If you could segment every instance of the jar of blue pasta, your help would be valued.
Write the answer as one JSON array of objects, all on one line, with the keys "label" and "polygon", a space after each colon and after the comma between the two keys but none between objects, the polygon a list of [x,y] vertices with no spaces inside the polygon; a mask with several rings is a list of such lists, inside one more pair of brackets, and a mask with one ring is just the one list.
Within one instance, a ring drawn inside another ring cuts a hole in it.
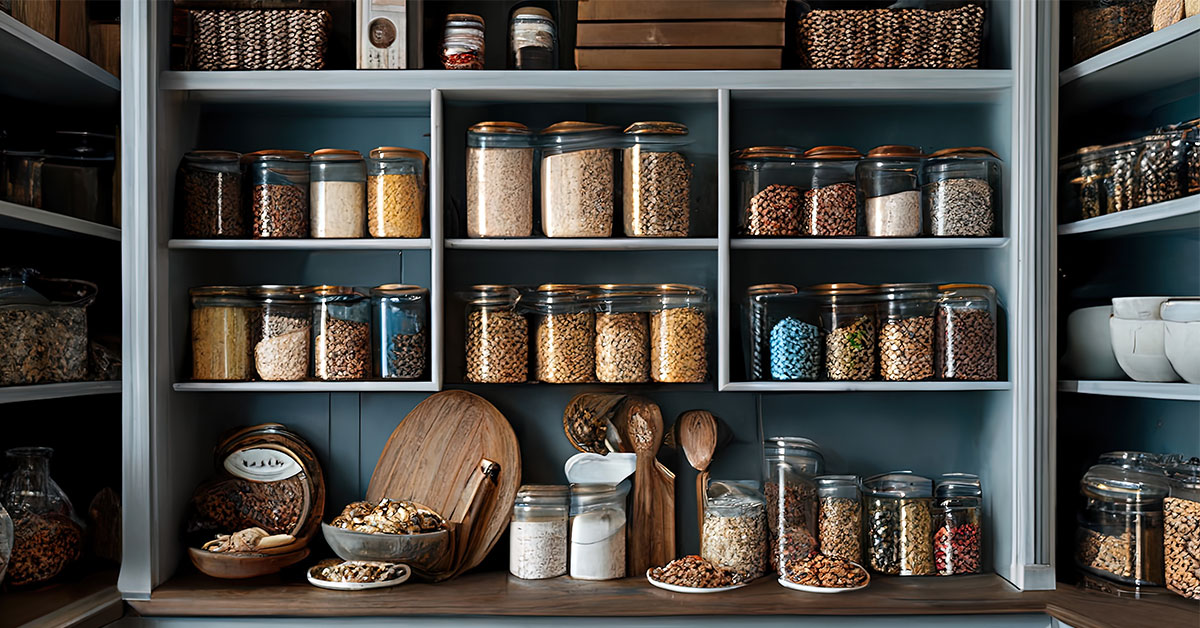
[{"label": "jar of blue pasta", "polygon": [[792,294],[779,293],[762,297],[763,317],[768,343],[769,379],[779,381],[810,381],[819,379],[821,375],[823,348],[817,299],[811,292],[799,291]]}]

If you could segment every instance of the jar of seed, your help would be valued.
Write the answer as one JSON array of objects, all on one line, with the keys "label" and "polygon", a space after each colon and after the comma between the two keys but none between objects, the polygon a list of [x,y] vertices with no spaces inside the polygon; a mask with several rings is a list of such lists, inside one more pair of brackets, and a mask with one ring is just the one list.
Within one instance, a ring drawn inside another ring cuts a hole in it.
[{"label": "jar of seed", "polygon": [[242,199],[241,153],[219,150],[198,150],[185,154],[179,168],[179,203],[178,215],[183,227],[179,230],[185,238],[231,238],[246,237],[248,233]]},{"label": "jar of seed", "polygon": [[688,235],[690,222],[692,165],[684,153],[688,129],[685,125],[674,122],[636,122],[625,129],[626,143],[623,153],[623,177],[624,233],[630,237],[684,237]]},{"label": "jar of seed", "polygon": [[872,149],[857,166],[856,177],[858,188],[862,198],[862,207],[866,235],[873,237],[915,237],[921,234],[920,186],[918,182],[918,174],[923,155],[920,149],[911,146],[887,145]]},{"label": "jar of seed", "polygon": [[303,286],[265,285],[251,289],[251,296],[259,304],[261,315],[258,319],[258,328],[255,334],[254,359],[255,368],[258,378],[265,381],[298,381],[308,377],[310,362],[311,330],[312,321],[311,302],[307,297],[311,292],[310,288]]},{"label": "jar of seed", "polygon": [[651,287],[626,284],[605,284],[591,289],[588,299],[595,314],[595,372],[597,380],[604,383],[641,383],[650,381],[649,311],[654,307],[656,293]]},{"label": "jar of seed", "polygon": [[733,175],[741,208],[739,230],[741,234],[749,236],[798,236],[801,232],[801,209],[804,185],[802,178],[803,173],[799,167],[804,154],[801,149],[788,146],[759,146],[738,150],[733,155]]},{"label": "jar of seed", "polygon": [[761,381],[769,378],[770,332],[772,328],[768,327],[766,319],[767,299],[772,294],[795,294],[798,289],[792,284],[759,284],[748,287],[742,313],[745,321],[741,335],[743,346],[750,348],[743,353],[746,357],[746,369],[752,381]]},{"label": "jar of seed", "polygon": [[1169,495],[1170,485],[1161,473],[1152,474],[1106,465],[1093,465],[1079,482],[1084,505],[1079,517],[1074,554],[1076,565],[1087,573],[1105,580],[1133,587],[1158,587],[1164,585],[1164,500]]},{"label": "jar of seed", "polygon": [[541,131],[541,210],[542,230],[547,237],[608,237],[612,235],[614,204],[614,149],[618,144],[617,127],[587,122],[568,121],[554,124]]},{"label": "jar of seed", "polygon": [[1106,182],[1106,197],[1109,205],[1113,211],[1124,211],[1138,206],[1140,179],[1139,180],[1140,142],[1131,141],[1110,146],[1105,149],[1105,153],[1111,175]]},{"label": "jar of seed", "polygon": [[862,530],[862,503],[860,486],[860,478],[856,475],[823,475],[816,478],[818,505],[818,547],[820,552],[828,557],[858,563],[862,562],[861,540]]},{"label": "jar of seed", "polygon": [[792,294],[763,295],[759,298],[765,311],[764,330],[766,334],[769,378],[776,381],[812,381],[821,378],[823,347],[822,333],[820,326],[820,302],[811,291],[805,290]]},{"label": "jar of seed", "polygon": [[770,543],[770,564],[783,576],[788,576],[797,567],[808,560],[811,553],[817,550],[818,519],[816,477],[823,471],[824,460],[821,448],[813,440],[797,437],[774,437],[764,439],[764,478],[763,485],[767,511],[767,520]]},{"label": "jar of seed", "polygon": [[548,383],[583,383],[593,381],[595,373],[595,342],[596,320],[592,306],[581,286],[570,284],[544,284],[535,291],[523,297],[522,309],[527,313],[535,329],[535,376],[537,380]]},{"label": "jar of seed", "polygon": [[525,125],[514,122],[481,122],[470,127],[467,133],[466,183],[467,189],[467,233],[469,238],[502,237],[529,237],[532,233],[533,144],[530,130]]},{"label": "jar of seed", "polygon": [[800,215],[800,232],[804,235],[821,237],[852,236],[859,234],[858,200],[855,181],[855,173],[861,154],[853,148],[842,146],[819,146],[806,151],[801,166],[805,188]]},{"label": "jar of seed", "polygon": [[509,529],[509,571],[513,576],[523,579],[545,579],[565,575],[568,570],[568,519],[570,501],[568,485],[522,485],[518,491],[513,505]]},{"label": "jar of seed", "polygon": [[419,238],[423,233],[423,219],[425,208],[427,158],[424,152],[418,150],[398,147],[379,147],[370,151],[367,163],[367,223],[369,235],[378,238]]},{"label": "jar of seed", "polygon": [[962,473],[950,473],[941,475],[935,488],[934,531],[933,539],[936,574],[941,575],[951,575],[981,573],[982,569],[982,493],[978,475]]},{"label": "jar of seed", "polygon": [[251,235],[255,238],[303,238],[309,236],[309,154],[299,151],[266,150],[244,155],[242,161],[245,177],[250,187],[250,203]]},{"label": "jar of seed", "polygon": [[935,571],[932,542],[932,480],[906,472],[898,472],[874,476],[863,481],[867,513],[866,535],[868,560],[871,569],[881,574],[906,576],[933,575]]},{"label": "jar of seed", "polygon": [[938,293],[935,284],[884,284],[876,287],[880,299],[879,320],[879,368],[882,379],[889,381],[918,381],[934,378],[934,346],[935,328],[934,303]]},{"label": "jar of seed", "polygon": [[997,311],[995,290],[989,286],[977,284],[947,284],[939,287],[940,292],[936,300],[935,357],[935,374],[939,379],[986,381],[997,380]]},{"label": "jar of seed", "polygon": [[254,377],[253,354],[258,307],[246,288],[231,286],[209,286],[190,289],[191,318],[192,379],[204,381],[249,381]]},{"label": "jar of seed", "polygon": [[1144,206],[1167,201],[1183,196],[1186,184],[1186,150],[1184,142],[1185,131],[1167,129],[1155,134],[1144,137],[1141,141],[1139,156],[1139,189],[1137,205]]},{"label": "jar of seed", "polygon": [[663,383],[700,383],[707,379],[708,372],[707,311],[708,306],[707,291],[702,287],[679,284],[665,284],[657,287],[654,308],[649,315],[650,339],[650,374],[653,381]]},{"label": "jar of seed", "polygon": [[312,238],[360,238],[364,234],[366,173],[365,163],[359,151],[338,149],[322,149],[314,152],[311,157],[310,184],[310,201],[311,205],[310,232]]},{"label": "jar of seed", "polygon": [[508,286],[488,285],[478,285],[459,296],[466,302],[465,364],[467,381],[477,383],[512,383],[525,382],[528,377],[528,328],[526,319],[518,309],[520,297],[518,290]]},{"label": "jar of seed", "polygon": [[359,380],[369,377],[371,360],[370,347],[369,302],[366,296],[352,288],[326,285],[315,287],[310,295],[313,305],[313,375],[320,380]]},{"label": "jar of seed", "polygon": [[1165,583],[1168,589],[1186,598],[1200,600],[1200,554],[1195,548],[1200,536],[1200,458],[1193,458],[1186,462],[1179,462],[1170,469],[1169,484],[1169,496],[1164,499],[1164,555]]},{"label": "jar of seed", "polygon": [[1084,219],[1108,214],[1113,212],[1112,203],[1107,197],[1107,181],[1110,176],[1109,167],[1110,161],[1107,152],[1100,146],[1084,147],[1077,153],[1078,159],[1078,195],[1080,212],[1080,217]]},{"label": "jar of seed", "polygon": [[767,530],[766,503],[755,482],[712,481],[707,488],[703,510],[700,546],[700,554],[704,559],[733,571],[745,581],[753,580],[765,574],[767,558]]},{"label": "jar of seed", "polygon": [[927,219],[926,232],[934,236],[959,237],[985,237],[994,235],[999,204],[1000,174],[1000,160],[990,149],[979,147],[946,148],[931,154],[922,167],[922,202]]},{"label": "jar of seed", "polygon": [[860,284],[826,284],[812,288],[820,300],[820,322],[825,341],[824,365],[827,379],[838,381],[866,381],[872,379],[876,372],[876,358],[878,338],[875,296],[871,288]]},{"label": "jar of seed", "polygon": [[417,286],[394,284],[386,284],[371,289],[372,346],[373,375],[378,378],[410,380],[418,379],[426,374],[428,358],[428,290]]}]

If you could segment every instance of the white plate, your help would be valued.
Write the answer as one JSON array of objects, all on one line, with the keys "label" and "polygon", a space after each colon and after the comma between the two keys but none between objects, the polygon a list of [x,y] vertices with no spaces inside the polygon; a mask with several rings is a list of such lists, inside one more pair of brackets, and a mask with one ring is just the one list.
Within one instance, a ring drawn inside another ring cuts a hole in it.
[{"label": "white plate", "polygon": [[315,565],[306,572],[308,583],[321,588],[344,591],[352,591],[384,588],[398,585],[408,580],[413,572],[407,565],[399,565],[402,569],[400,576],[388,580],[376,582],[331,582],[314,577],[312,571],[319,566]]},{"label": "white plate", "polygon": [[654,586],[669,591],[680,593],[698,594],[715,593],[734,590],[745,586],[749,583],[744,583],[723,587],[702,588],[700,587],[687,587],[669,584],[654,580],[650,575],[653,568],[647,570],[646,577],[649,583]]},{"label": "white plate", "polygon": [[848,592],[860,590],[866,588],[870,583],[869,572],[867,582],[860,586],[847,588],[823,587],[817,587],[798,584],[791,581],[782,576],[778,578],[778,583],[785,588],[812,593],[825,594],[832,594]]}]

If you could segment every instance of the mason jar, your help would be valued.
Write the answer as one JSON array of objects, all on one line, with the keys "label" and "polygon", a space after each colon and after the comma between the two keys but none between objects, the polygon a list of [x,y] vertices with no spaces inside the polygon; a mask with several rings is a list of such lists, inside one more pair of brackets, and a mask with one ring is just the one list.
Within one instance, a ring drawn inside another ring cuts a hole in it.
[{"label": "mason jar", "polygon": [[510,67],[519,70],[558,70],[557,33],[555,22],[550,12],[539,7],[527,6],[513,9],[510,26]]},{"label": "mason jar", "polygon": [[363,236],[365,221],[366,170],[364,161],[359,151],[336,149],[321,149],[314,152],[311,157],[310,186],[310,200],[311,206],[310,231],[312,238],[359,238]]},{"label": "mason jar", "polygon": [[883,284],[876,288],[880,300],[879,321],[879,368],[882,379],[886,381],[915,381],[931,379],[934,375],[935,322],[934,305],[938,292],[934,284]]},{"label": "mason jar", "polygon": [[804,152],[799,148],[787,146],[757,146],[735,151],[733,155],[733,173],[738,205],[740,209],[739,232],[747,236],[798,236],[801,232],[801,207],[806,183],[800,165]]},{"label": "mason jar", "polygon": [[539,381],[558,384],[591,382],[595,374],[595,315],[587,296],[579,286],[564,284],[545,284],[522,298],[522,309],[528,313],[535,328],[535,376]]},{"label": "mason jar", "polygon": [[516,494],[509,527],[509,571],[514,577],[531,580],[552,578],[564,575],[568,572],[568,525],[570,500],[569,487],[564,485],[522,485]]},{"label": "mason jar", "polygon": [[700,554],[703,559],[731,570],[744,581],[749,581],[765,575],[767,558],[767,537],[766,504],[757,484],[752,482],[711,481],[706,490],[701,527]]},{"label": "mason jar", "polygon": [[918,175],[923,155],[920,149],[911,146],[887,145],[874,148],[857,164],[856,177],[859,192],[862,197],[862,210],[865,223],[865,235],[872,237],[914,237],[920,235],[922,221]]},{"label": "mason jar", "polygon": [[441,59],[444,68],[448,70],[481,70],[484,66],[485,42],[485,25],[482,17],[472,14],[450,14],[446,16],[442,42]]},{"label": "mason jar", "polygon": [[997,210],[999,206],[1000,160],[990,149],[979,147],[946,148],[931,154],[923,164],[921,173],[923,206],[928,224],[925,231],[932,236],[959,237],[988,237],[994,234],[997,223]]},{"label": "mason jar", "polygon": [[313,288],[310,298],[313,303],[313,375],[320,380],[358,380],[368,378],[370,370],[370,303],[367,296],[349,287],[324,285]]},{"label": "mason jar", "polygon": [[250,187],[249,217],[251,224],[251,235],[255,238],[304,238],[309,236],[309,155],[301,151],[267,150],[243,155],[242,162],[245,179]]},{"label": "mason jar", "polygon": [[605,484],[571,484],[569,574],[572,578],[584,580],[607,580],[624,578],[626,574],[626,539],[627,517],[626,500],[631,484],[627,480],[615,485]]},{"label": "mason jar", "polygon": [[936,339],[935,370],[938,378],[954,380],[993,381],[997,379],[997,326],[996,293],[990,286],[978,284],[947,284],[939,287],[939,294],[936,301]]},{"label": "mason jar", "polygon": [[1123,585],[1135,587],[1155,587],[1164,585],[1164,499],[1169,495],[1170,487],[1165,476],[1105,465],[1095,465],[1086,472],[1079,483],[1084,505],[1079,517],[1074,554],[1076,565],[1089,574]]},{"label": "mason jar", "polygon": [[763,440],[764,457],[763,484],[767,510],[771,566],[782,576],[790,576],[795,567],[808,560],[809,555],[817,548],[818,518],[817,495],[815,477],[823,471],[824,460],[821,448],[813,440],[797,437],[771,437]]},{"label": "mason jar", "polygon": [[397,147],[379,147],[370,151],[367,163],[366,193],[368,233],[375,238],[420,238],[423,233],[423,219],[425,211],[427,157],[423,151]]},{"label": "mason jar", "polygon": [[532,234],[533,214],[532,206],[533,174],[533,143],[530,130],[524,125],[516,122],[481,122],[469,127],[467,135],[466,183],[467,189],[467,233],[469,238],[503,237],[528,237]]},{"label": "mason jar", "polygon": [[428,329],[428,290],[417,286],[394,284],[386,284],[371,289],[372,349],[373,375],[378,378],[410,380],[419,379],[427,373],[429,337]]},{"label": "mason jar", "polygon": [[183,227],[179,231],[186,238],[236,238],[245,237],[249,234],[242,199],[243,182],[240,162],[241,153],[221,150],[198,150],[186,153],[179,166],[178,185],[178,215]]},{"label": "mason jar", "polygon": [[818,502],[818,549],[826,557],[862,564],[862,498],[860,488],[860,478],[856,475],[822,475],[815,478]]},{"label": "mason jar", "polygon": [[540,132],[541,158],[541,217],[543,234],[552,238],[607,237],[612,235],[614,204],[614,149],[617,143],[617,128],[596,123],[568,121],[554,124]]},{"label": "mason jar", "polygon": [[821,237],[844,236],[856,236],[859,232],[858,201],[855,174],[861,154],[853,148],[842,146],[819,146],[806,151],[801,165],[805,187],[800,217],[800,232],[805,235]]},{"label": "mason jar", "polygon": [[681,123],[653,121],[649,122],[635,122],[625,129],[626,145],[623,151],[623,171],[622,175],[624,234],[630,237],[688,237],[690,222],[691,202],[692,164],[683,152],[689,143],[686,138],[689,129]]},{"label": "mason jar", "polygon": [[1109,171],[1109,160],[1105,149],[1099,146],[1081,148],[1077,153],[1078,163],[1077,179],[1072,180],[1078,187],[1079,218],[1084,219],[1105,215],[1114,211],[1106,194],[1107,180],[1111,175]]},{"label": "mason jar", "polygon": [[193,287],[189,292],[192,307],[190,319],[191,325],[192,379],[202,381],[249,381],[254,377],[253,360],[255,337],[255,318],[259,309],[247,288],[232,286]]},{"label": "mason jar", "polygon": [[1195,549],[1200,537],[1200,458],[1193,458],[1188,461],[1175,464],[1170,470],[1169,483],[1169,496],[1164,499],[1164,558],[1165,584],[1169,590],[1186,598],[1200,600],[1200,553]]},{"label": "mason jar", "polygon": [[821,378],[822,372],[824,347],[820,324],[821,300],[814,295],[812,291],[806,289],[792,294],[778,293],[759,297],[763,311],[763,318],[769,379],[776,381],[814,381]]},{"label": "mason jar", "polygon": [[863,481],[867,512],[867,553],[871,569],[882,574],[908,576],[933,575],[935,571],[932,542],[932,480],[907,472],[898,472],[873,476]]},{"label": "mason jar", "polygon": [[466,380],[475,383],[514,383],[525,382],[528,377],[528,327],[526,319],[518,309],[520,293],[512,287],[495,285],[476,285],[460,296],[466,302],[465,343]]},{"label": "mason jar", "polygon": [[959,473],[950,473],[940,476],[935,488],[934,525],[934,557],[936,574],[941,575],[973,574],[982,572],[982,493],[979,477],[973,474]]},{"label": "mason jar", "polygon": [[657,294],[654,305],[649,317],[650,337],[650,374],[653,381],[661,383],[700,383],[706,381],[708,373],[708,360],[707,319],[708,299],[706,290],[702,287],[679,284],[664,284],[656,287]]},{"label": "mason jar", "polygon": [[656,293],[651,287],[631,284],[606,284],[596,286],[587,297],[595,314],[595,374],[598,381],[605,383],[641,383],[650,381],[649,312],[653,309]]},{"label": "mason jar", "polygon": [[309,374],[312,317],[311,312],[311,302],[307,297],[312,290],[306,286],[265,285],[252,288],[249,294],[259,307],[260,316],[256,317],[258,328],[254,334],[256,341],[253,352],[255,368],[258,378],[265,381],[299,381],[305,379]]},{"label": "mason jar", "polygon": [[866,381],[875,377],[878,334],[875,297],[872,288],[859,284],[826,284],[814,287],[813,292],[819,299],[821,330],[824,336],[825,353],[824,358],[826,379],[836,381]]}]

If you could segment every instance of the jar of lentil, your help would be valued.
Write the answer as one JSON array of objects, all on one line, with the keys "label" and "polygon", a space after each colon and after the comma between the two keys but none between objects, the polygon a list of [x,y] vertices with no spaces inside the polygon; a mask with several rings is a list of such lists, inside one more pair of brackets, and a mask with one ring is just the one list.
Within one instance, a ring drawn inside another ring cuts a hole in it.
[{"label": "jar of lentil", "polygon": [[519,70],[558,70],[557,41],[556,24],[550,12],[539,7],[527,6],[513,9],[510,26],[510,67]]},{"label": "jar of lentil", "polygon": [[855,171],[862,154],[853,148],[841,146],[819,146],[806,151],[801,166],[805,188],[800,215],[800,232],[805,235],[822,237],[839,236],[853,236],[859,233],[858,201],[855,180]]},{"label": "jar of lentil", "polygon": [[1164,499],[1164,554],[1165,584],[1169,590],[1186,598],[1200,600],[1200,552],[1195,548],[1200,536],[1200,458],[1193,458],[1188,461],[1174,464],[1169,477],[1169,496]]},{"label": "jar of lentil", "polygon": [[374,376],[379,378],[410,380],[418,379],[425,375],[428,359],[428,290],[417,286],[394,284],[385,284],[370,290],[372,322],[372,356]]},{"label": "jar of lentil", "polygon": [[419,238],[423,233],[423,219],[425,208],[427,157],[423,151],[397,147],[379,147],[370,151],[367,166],[367,223],[369,235],[378,238]]},{"label": "jar of lentil", "polygon": [[242,160],[245,177],[250,187],[250,205],[251,235],[255,238],[303,238],[309,236],[309,155],[300,151],[267,150],[243,155]]},{"label": "jar of lentil", "polygon": [[754,381],[761,381],[769,378],[770,330],[765,317],[766,311],[767,297],[776,294],[795,294],[798,289],[792,284],[759,284],[750,286],[747,290],[742,313],[745,322],[741,331],[742,345],[749,348],[746,352],[746,369],[750,379]]},{"label": "jar of lentil", "polygon": [[470,238],[499,237],[529,237],[532,233],[533,144],[530,130],[525,125],[514,122],[481,122],[470,127],[467,134],[467,233]]},{"label": "jar of lentil", "polygon": [[528,331],[526,319],[518,309],[521,294],[515,289],[507,286],[489,285],[477,285],[461,295],[466,302],[465,356],[467,381],[477,383],[511,383],[526,382],[528,375]]},{"label": "jar of lentil", "polygon": [[569,571],[570,577],[583,580],[607,580],[623,578],[626,574],[626,527],[627,519],[626,500],[630,487],[629,481],[624,481],[619,484],[571,484]]},{"label": "jar of lentil", "polygon": [[926,230],[928,234],[941,237],[987,237],[993,235],[997,221],[998,196],[1000,172],[1000,160],[990,149],[979,147],[946,148],[931,154],[921,167],[922,201],[927,221]]},{"label": "jar of lentil", "polygon": [[592,305],[580,286],[568,284],[544,284],[535,291],[523,297],[523,310],[528,313],[535,328],[535,378],[547,383],[583,383],[593,381],[595,373],[595,344],[596,320]]},{"label": "jar of lentil", "polygon": [[246,288],[231,286],[192,287],[189,291],[192,306],[191,318],[192,379],[204,381],[250,381],[253,377],[253,353],[257,312],[257,305]]},{"label": "jar of lentil", "polygon": [[446,16],[441,55],[443,67],[448,70],[479,70],[484,68],[485,38],[484,20],[481,16],[470,14],[450,14]]},{"label": "jar of lentil", "polygon": [[514,577],[531,580],[552,578],[565,575],[568,569],[568,518],[570,502],[568,487],[564,485],[522,485],[518,491],[513,505],[509,529],[509,571]]},{"label": "jar of lentil", "polygon": [[1140,142],[1131,141],[1109,146],[1105,151],[1110,175],[1106,182],[1106,199],[1112,211],[1124,211],[1138,206]]},{"label": "jar of lentil", "polygon": [[987,381],[997,380],[997,319],[996,296],[994,289],[989,286],[976,284],[947,284],[939,287],[940,292],[936,302],[936,322],[935,371],[939,379]]},{"label": "jar of lentil", "polygon": [[712,481],[706,490],[701,529],[700,552],[701,557],[713,563],[730,569],[744,581],[749,581],[765,575],[767,558],[767,534],[766,503],[755,482]]},{"label": "jar of lentil", "polygon": [[612,235],[614,204],[614,148],[617,142],[617,128],[596,123],[568,121],[554,124],[541,131],[541,212],[542,230],[547,237],[557,238],[586,237],[608,237]]},{"label": "jar of lentil", "polygon": [[310,361],[311,329],[312,322],[311,301],[306,298],[312,290],[304,286],[265,285],[251,289],[251,296],[259,306],[258,328],[255,333],[256,343],[253,350],[255,368],[258,378],[265,381],[300,381],[308,376]]},{"label": "jar of lentil", "polygon": [[818,532],[817,537],[819,551],[825,556],[857,563],[862,561],[861,541],[862,533],[862,498],[860,488],[860,478],[856,475],[822,475],[815,478],[818,501]]},{"label": "jar of lentil", "polygon": [[934,575],[935,571],[932,542],[932,480],[906,472],[897,472],[874,476],[863,481],[863,490],[866,498],[867,520],[866,530],[868,559],[871,569],[882,574],[907,576]]},{"label": "jar of lentil", "polygon": [[370,347],[369,302],[366,296],[352,288],[326,285],[315,287],[310,296],[313,303],[313,375],[320,380],[358,380],[368,378],[370,369]]},{"label": "jar of lentil", "polygon": [[877,288],[880,300],[879,367],[882,379],[888,381],[916,381],[930,379],[934,377],[934,345],[935,331],[934,302],[938,294],[937,289],[933,284],[883,284]]},{"label": "jar of lentil", "polygon": [[1183,196],[1187,178],[1186,165],[1185,132],[1177,130],[1166,130],[1145,137],[1141,140],[1139,156],[1139,189],[1137,205],[1144,206],[1167,201]]},{"label": "jar of lentil", "polygon": [[934,528],[934,548],[935,570],[938,575],[954,575],[980,573],[982,569],[982,493],[978,475],[962,473],[950,473],[941,475],[935,487]]},{"label": "jar of lentil", "polygon": [[764,311],[764,328],[769,375],[769,379],[776,381],[812,381],[821,378],[823,350],[822,332],[820,326],[820,302],[809,289],[792,294],[781,294],[765,295],[758,298]]},{"label": "jar of lentil", "polygon": [[784,577],[791,575],[796,567],[808,560],[811,553],[817,550],[818,516],[816,478],[823,470],[824,460],[821,448],[813,440],[797,437],[771,437],[764,440],[764,478],[763,485],[767,511],[767,520],[770,544],[770,564]]},{"label": "jar of lentil", "polygon": [[242,199],[241,153],[219,150],[198,150],[186,153],[179,167],[179,214],[182,225],[181,233],[187,238],[231,238],[246,237],[248,233]]},{"label": "jar of lentil", "polygon": [[875,377],[878,334],[875,297],[871,288],[858,284],[826,284],[814,287],[814,292],[821,300],[819,305],[821,329],[825,340],[825,374],[827,379],[838,381],[866,381]]},{"label": "jar of lentil", "polygon": [[649,311],[654,307],[656,293],[651,287],[625,284],[608,284],[595,287],[587,297],[595,314],[595,372],[597,380],[604,383],[641,383],[650,381]]},{"label": "jar of lentil", "polygon": [[312,238],[358,238],[363,236],[365,220],[365,202],[366,172],[365,163],[359,151],[336,149],[321,149],[314,152],[311,157],[310,184],[310,201],[311,205],[310,232]]},{"label": "jar of lentil", "polygon": [[708,372],[707,313],[707,294],[705,288],[680,284],[666,284],[658,286],[654,306],[649,318],[650,336],[650,374],[653,381],[661,383],[698,383],[706,381]]},{"label": "jar of lentil", "polygon": [[1164,585],[1164,499],[1169,495],[1170,487],[1165,476],[1105,465],[1095,465],[1085,473],[1080,484],[1084,505],[1079,517],[1074,557],[1077,566],[1087,573],[1118,584],[1135,587],[1155,587]]},{"label": "jar of lentil", "polygon": [[915,237],[921,234],[920,186],[918,182],[918,173],[923,156],[921,150],[913,146],[887,145],[872,149],[857,166],[856,177],[858,188],[861,193],[866,236],[875,237]]},{"label": "jar of lentil", "polygon": [[801,232],[801,209],[804,185],[803,173],[799,166],[804,154],[801,149],[788,146],[758,146],[733,152],[733,171],[738,201],[742,209],[740,214],[739,233],[749,236],[798,236]]},{"label": "jar of lentil", "polygon": [[626,143],[623,153],[623,177],[624,233],[630,237],[685,237],[689,234],[691,198],[692,165],[683,152],[687,144],[688,127],[677,122],[636,122],[625,129]]}]

